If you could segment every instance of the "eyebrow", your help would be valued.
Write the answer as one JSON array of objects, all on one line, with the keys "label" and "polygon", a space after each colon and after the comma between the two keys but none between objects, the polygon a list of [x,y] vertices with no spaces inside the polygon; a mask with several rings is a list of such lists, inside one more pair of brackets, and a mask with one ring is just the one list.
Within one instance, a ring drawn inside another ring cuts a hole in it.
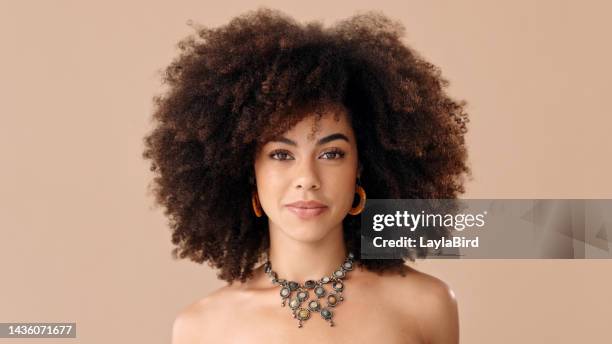
[{"label": "eyebrow", "polygon": [[[339,133],[335,133],[324,137],[317,141],[316,145],[322,145],[329,142],[336,140],[343,140],[347,142],[350,142],[348,138],[348,137],[343,134]],[[297,143],[294,141],[285,137],[280,137],[280,138],[272,140],[272,142],[280,142],[288,144],[288,145],[297,146]]]}]

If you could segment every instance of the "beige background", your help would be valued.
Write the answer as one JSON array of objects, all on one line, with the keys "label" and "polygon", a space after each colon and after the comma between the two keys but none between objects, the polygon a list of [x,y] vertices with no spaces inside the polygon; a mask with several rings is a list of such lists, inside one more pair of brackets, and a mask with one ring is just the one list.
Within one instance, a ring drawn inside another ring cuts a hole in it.
[{"label": "beige background", "polygon": [[[169,343],[172,319],[181,308],[222,285],[208,267],[171,259],[168,226],[160,208],[155,208],[145,188],[151,176],[140,156],[152,109],[151,97],[161,89],[157,72],[175,56],[175,43],[192,29],[185,24],[188,19],[207,25],[219,25],[236,15],[260,5],[281,9],[301,20],[321,19],[328,24],[364,9],[377,9],[406,24],[408,43],[441,68],[451,83],[450,94],[468,100],[471,119],[469,142],[474,178],[468,185],[467,198],[611,198],[612,145],[607,136],[612,128],[610,94],[612,49],[606,43],[612,27],[607,16],[612,8],[603,1],[494,1],[315,1],[290,3],[286,1],[159,2],[145,1],[0,1],[0,40],[2,47],[0,70],[0,292],[0,322],[77,321],[78,340],[43,340],[48,343]],[[415,266],[444,280],[453,288],[459,300],[462,343],[565,343],[610,341],[609,322],[612,317],[612,261],[520,260],[420,261]]]}]

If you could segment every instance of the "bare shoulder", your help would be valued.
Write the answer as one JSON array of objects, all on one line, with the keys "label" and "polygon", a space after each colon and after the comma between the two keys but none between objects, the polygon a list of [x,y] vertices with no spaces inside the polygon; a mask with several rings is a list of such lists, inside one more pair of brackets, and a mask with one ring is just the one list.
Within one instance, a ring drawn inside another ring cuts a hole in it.
[{"label": "bare shoulder", "polygon": [[456,302],[454,293],[448,284],[438,278],[420,271],[406,265],[404,277],[398,274],[393,275],[386,279],[388,288],[393,288],[396,293],[407,294],[413,297],[416,297],[428,303],[424,306],[432,306],[432,303],[436,303],[451,304]]},{"label": "bare shoulder", "polygon": [[459,342],[459,325],[457,301],[454,293],[450,286],[438,278],[417,270],[409,266],[405,266],[402,274],[395,272],[386,272],[377,276],[370,273],[370,279],[378,282],[373,282],[376,287],[378,295],[383,295],[389,307],[408,328],[418,327],[422,342],[453,344]]},{"label": "bare shoulder", "polygon": [[399,300],[396,304],[406,316],[417,321],[424,337],[431,343],[458,343],[459,338],[458,307],[455,294],[449,285],[438,278],[419,271],[411,267],[406,266],[404,277],[398,274],[384,278],[384,287],[390,295],[398,296],[393,300]]},{"label": "bare shoulder", "polygon": [[204,297],[188,305],[178,313],[174,321],[172,329],[172,344],[192,344],[212,341],[219,327],[218,324],[223,317],[223,312],[228,309],[227,304],[232,298],[230,296],[235,288],[230,286],[225,286],[216,290]]}]

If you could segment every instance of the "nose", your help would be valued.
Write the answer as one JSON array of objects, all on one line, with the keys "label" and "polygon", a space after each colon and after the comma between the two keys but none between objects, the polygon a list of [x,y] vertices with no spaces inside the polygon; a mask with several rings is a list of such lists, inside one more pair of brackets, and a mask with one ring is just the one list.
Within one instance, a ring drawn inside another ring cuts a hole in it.
[{"label": "nose", "polygon": [[304,189],[309,190],[311,189],[316,190],[320,189],[320,179],[319,179],[315,164],[305,159],[302,163],[297,166],[296,178],[294,182],[296,189]]}]

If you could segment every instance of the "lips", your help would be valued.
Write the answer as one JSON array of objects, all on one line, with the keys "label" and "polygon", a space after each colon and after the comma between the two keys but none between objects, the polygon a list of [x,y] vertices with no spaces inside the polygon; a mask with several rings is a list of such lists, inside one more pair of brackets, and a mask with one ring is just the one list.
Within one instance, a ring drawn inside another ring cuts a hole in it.
[{"label": "lips", "polygon": [[287,209],[302,219],[310,219],[316,217],[327,210],[327,206],[317,201],[312,200],[310,201],[300,201],[291,203],[286,205]]}]

